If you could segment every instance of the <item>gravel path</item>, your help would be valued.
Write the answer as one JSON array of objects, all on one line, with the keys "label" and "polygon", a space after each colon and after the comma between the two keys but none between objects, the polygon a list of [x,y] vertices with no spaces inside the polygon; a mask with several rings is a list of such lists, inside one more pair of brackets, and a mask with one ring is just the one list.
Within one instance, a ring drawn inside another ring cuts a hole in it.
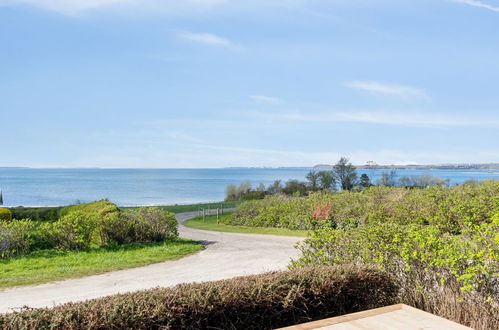
[{"label": "gravel path", "polygon": [[[206,242],[206,249],[196,254],[174,261],[168,261],[147,266],[113,272],[81,278],[53,282],[45,284],[7,289],[0,291],[0,313],[11,311],[22,306],[37,307],[46,307],[68,302],[80,301],[114,294],[146,289],[171,286],[181,283],[199,282],[226,279],[237,276],[262,273],[267,271],[284,269],[289,264],[290,258],[295,258],[299,252],[292,246],[302,238],[264,235],[227,233],[192,229],[179,225],[180,237]],[[177,214],[177,219],[181,222],[197,216],[197,212]]]}]

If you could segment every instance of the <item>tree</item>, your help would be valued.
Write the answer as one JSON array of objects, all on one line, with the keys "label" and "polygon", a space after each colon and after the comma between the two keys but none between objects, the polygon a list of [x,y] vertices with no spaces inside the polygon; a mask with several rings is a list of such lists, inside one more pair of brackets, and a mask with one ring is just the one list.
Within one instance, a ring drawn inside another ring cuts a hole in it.
[{"label": "tree", "polygon": [[238,197],[240,197],[244,195],[249,193],[251,191],[251,187],[252,185],[250,181],[245,181],[241,183],[237,189]]},{"label": "tree", "polygon": [[306,184],[297,180],[290,180],[286,182],[286,186],[284,187],[283,192],[288,195],[297,195],[301,196],[306,195],[307,191],[307,188]]},{"label": "tree", "polygon": [[268,193],[271,194],[276,194],[281,193],[283,189],[282,182],[281,180],[275,180],[272,185],[269,186],[267,190]]},{"label": "tree", "polygon": [[315,171],[311,170],[306,176],[307,181],[308,180],[309,185],[312,190],[316,190],[318,189],[319,179],[319,173]]},{"label": "tree", "polygon": [[265,184],[264,183],[260,183],[256,189],[256,191],[261,192],[265,192],[266,190]]},{"label": "tree", "polygon": [[232,200],[236,200],[238,199],[237,188],[235,185],[231,184],[228,184],[226,188],[226,195],[225,200],[228,201]]},{"label": "tree", "polygon": [[356,168],[350,163],[348,158],[342,157],[334,166],[333,170],[342,190],[351,190],[356,184],[357,179],[357,175]]},{"label": "tree", "polygon": [[333,172],[331,171],[320,171],[319,173],[318,171],[319,182],[319,186],[321,190],[325,190],[334,191],[336,190],[336,180]]},{"label": "tree", "polygon": [[371,180],[370,179],[368,175],[364,173],[364,174],[361,175],[359,184],[364,188],[368,188],[368,187],[372,186]]},{"label": "tree", "polygon": [[396,186],[396,171],[394,170],[389,171],[391,172],[382,172],[381,175],[380,179],[378,179],[377,184],[383,186],[387,186],[391,187]]}]

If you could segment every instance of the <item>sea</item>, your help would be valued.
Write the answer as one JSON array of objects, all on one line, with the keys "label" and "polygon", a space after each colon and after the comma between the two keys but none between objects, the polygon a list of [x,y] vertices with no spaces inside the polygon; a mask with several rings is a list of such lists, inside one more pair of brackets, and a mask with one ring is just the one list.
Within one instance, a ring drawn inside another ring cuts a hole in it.
[{"label": "sea", "polygon": [[[4,206],[12,207],[19,206],[59,206],[92,201],[106,198],[120,206],[149,206],[216,202],[224,199],[226,185],[237,184],[248,180],[255,186],[261,183],[267,185],[278,179],[284,182],[291,179],[304,180],[311,168],[234,168],[212,169],[45,169],[23,168],[0,168],[0,190],[2,191]],[[406,176],[430,175],[448,179],[451,185],[459,184],[469,180],[499,179],[499,171],[471,170],[397,170],[395,174],[399,177]],[[374,183],[384,170],[358,170],[358,174],[367,173]]]}]

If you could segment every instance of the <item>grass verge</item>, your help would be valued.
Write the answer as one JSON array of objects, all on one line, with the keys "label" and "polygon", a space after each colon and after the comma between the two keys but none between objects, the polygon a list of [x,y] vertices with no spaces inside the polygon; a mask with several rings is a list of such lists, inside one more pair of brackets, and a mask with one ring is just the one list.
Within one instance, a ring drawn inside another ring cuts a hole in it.
[{"label": "grass verge", "polygon": [[59,280],[103,273],[111,271],[137,267],[164,261],[178,259],[201,250],[203,247],[201,243],[185,239],[176,239],[171,241],[155,243],[134,243],[117,246],[99,248],[95,248],[88,251],[68,251],[50,250],[36,251],[28,255],[4,260],[0,260],[0,288],[44,283]]},{"label": "grass verge", "polygon": [[[159,208],[166,211],[175,213],[194,212],[204,208],[205,209],[213,209],[220,208],[222,205],[224,209],[234,208],[243,202],[241,201],[229,201],[227,202],[201,203],[195,204],[188,204],[184,205],[180,204],[178,205],[156,206]],[[122,209],[134,208],[136,207],[122,207]]]},{"label": "grass verge", "polygon": [[[203,217],[198,217],[185,221],[183,224],[187,227],[204,230],[238,233],[255,234],[263,234],[285,236],[295,236],[304,237],[308,236],[309,231],[303,230],[293,230],[285,228],[263,227],[256,227],[240,226],[226,225],[222,223],[217,223],[217,219],[216,215],[208,215],[203,221]],[[220,216],[220,221],[231,215],[229,214],[224,214]]]}]

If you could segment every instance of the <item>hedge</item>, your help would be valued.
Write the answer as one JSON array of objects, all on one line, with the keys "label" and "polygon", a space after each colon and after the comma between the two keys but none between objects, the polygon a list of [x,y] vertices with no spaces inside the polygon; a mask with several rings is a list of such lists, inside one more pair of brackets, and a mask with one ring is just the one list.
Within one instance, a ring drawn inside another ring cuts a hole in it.
[{"label": "hedge", "polygon": [[343,191],[339,193],[313,193],[306,197],[270,196],[263,200],[246,202],[241,204],[232,216],[224,219],[225,223],[231,225],[237,225],[267,227],[281,227],[293,229],[315,230],[328,227],[336,229],[349,229],[368,223],[380,223],[391,222],[401,224],[408,224],[435,225],[443,232],[454,234],[459,234],[471,227],[489,222],[492,216],[499,211],[499,181],[488,180],[481,182],[452,187],[432,187],[425,189],[412,189],[393,187],[371,187],[359,192]]},{"label": "hedge", "polygon": [[452,235],[441,232],[437,226],[427,225],[403,225],[391,223],[365,225],[347,230],[336,230],[328,228],[316,231],[299,246],[303,254],[301,258],[293,262],[294,266],[327,265],[349,263],[372,266],[395,275],[394,280],[400,288],[399,301],[476,329],[499,329],[499,212],[492,219],[491,223],[483,223],[460,235]]},{"label": "hedge", "polygon": [[9,209],[4,208],[0,208],[0,221],[11,221],[12,219],[12,214]]},{"label": "hedge", "polygon": [[170,288],[161,288],[101,298],[79,303],[70,303],[53,308],[26,310],[9,314],[0,315],[0,329],[33,329],[37,328],[64,329],[223,329],[270,329],[359,311],[393,304],[397,289],[390,277],[384,273],[368,268],[359,268],[351,266],[321,266],[243,277],[220,281],[196,284],[183,284]]},{"label": "hedge", "polygon": [[26,219],[30,219],[34,221],[56,221],[60,217],[59,213],[62,207],[24,207],[20,206],[20,207],[9,208],[12,213],[12,218],[17,220]]}]

